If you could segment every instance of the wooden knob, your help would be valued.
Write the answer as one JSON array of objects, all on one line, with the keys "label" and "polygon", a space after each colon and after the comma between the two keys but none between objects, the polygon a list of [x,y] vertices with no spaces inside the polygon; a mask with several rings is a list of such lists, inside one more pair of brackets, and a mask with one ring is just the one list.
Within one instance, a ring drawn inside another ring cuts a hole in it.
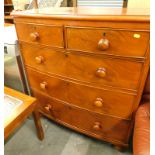
[{"label": "wooden knob", "polygon": [[40,87],[43,91],[44,90],[47,88],[47,82],[43,81],[45,82],[40,83]]},{"label": "wooden knob", "polygon": [[50,111],[52,107],[49,103],[46,107],[43,107],[48,111]]},{"label": "wooden knob", "polygon": [[94,103],[95,106],[98,107],[102,107],[103,105],[103,100],[101,98],[97,98]]},{"label": "wooden knob", "polygon": [[98,77],[104,78],[106,75],[106,69],[101,67],[97,69],[96,74]]},{"label": "wooden knob", "polygon": [[109,40],[104,38],[103,38],[99,40],[98,45],[98,49],[103,51],[108,49],[110,45]]},{"label": "wooden knob", "polygon": [[93,128],[94,130],[99,131],[101,128],[101,124],[99,122],[95,122]]},{"label": "wooden knob", "polygon": [[39,34],[36,32],[32,32],[34,33],[30,33],[30,40],[34,42],[35,41],[39,40]]},{"label": "wooden knob", "polygon": [[41,64],[44,60],[45,59],[41,56],[37,56],[36,58],[35,56],[35,60],[37,64]]}]

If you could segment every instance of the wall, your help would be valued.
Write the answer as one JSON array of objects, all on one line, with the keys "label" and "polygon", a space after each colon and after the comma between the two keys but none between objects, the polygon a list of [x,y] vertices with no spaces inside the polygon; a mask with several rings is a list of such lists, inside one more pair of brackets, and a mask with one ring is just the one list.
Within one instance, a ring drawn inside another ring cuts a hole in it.
[{"label": "wall", "polygon": [[[150,8],[150,0],[128,0],[128,7],[131,8]],[[77,5],[76,4],[76,1],[78,0],[72,0],[73,2],[73,6]]]},{"label": "wall", "polygon": [[128,8],[150,8],[150,0],[128,0]]}]

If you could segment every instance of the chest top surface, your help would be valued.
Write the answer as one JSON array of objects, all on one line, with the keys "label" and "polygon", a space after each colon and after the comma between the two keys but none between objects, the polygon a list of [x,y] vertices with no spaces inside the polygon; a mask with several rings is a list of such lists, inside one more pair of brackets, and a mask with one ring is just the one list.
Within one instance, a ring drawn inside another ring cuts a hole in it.
[{"label": "chest top surface", "polygon": [[149,22],[150,18],[150,10],[146,8],[147,9],[143,9],[121,8],[98,8],[78,7],[65,7],[55,8],[51,7],[49,8],[45,8],[28,10],[24,11],[16,11],[11,14],[15,17],[24,17],[43,18],[61,19],[78,20],[99,20],[118,21],[124,20],[129,21],[142,21]]}]

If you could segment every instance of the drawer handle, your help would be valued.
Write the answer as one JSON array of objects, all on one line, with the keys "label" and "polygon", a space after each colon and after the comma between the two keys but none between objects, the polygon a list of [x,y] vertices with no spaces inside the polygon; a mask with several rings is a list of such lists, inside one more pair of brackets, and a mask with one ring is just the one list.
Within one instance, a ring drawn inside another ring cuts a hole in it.
[{"label": "drawer handle", "polygon": [[103,51],[108,49],[110,45],[110,43],[108,39],[104,38],[103,38],[99,40],[98,45],[98,49]]},{"label": "drawer handle", "polygon": [[40,83],[40,87],[43,91],[44,90],[47,88],[47,82],[43,81],[45,82]]},{"label": "drawer handle", "polygon": [[94,103],[95,106],[98,107],[102,107],[103,105],[103,99],[101,98],[96,98],[96,99]]},{"label": "drawer handle", "polygon": [[98,77],[104,78],[106,75],[106,69],[101,67],[97,69],[96,74]]},{"label": "drawer handle", "polygon": [[41,56],[37,56],[36,58],[35,56],[35,60],[37,64],[41,64],[44,60],[45,59]]},{"label": "drawer handle", "polygon": [[44,107],[47,111],[51,111],[52,107],[49,103],[48,105]]},{"label": "drawer handle", "polygon": [[33,42],[39,40],[39,34],[36,32],[32,32],[34,33],[30,33],[30,40]]},{"label": "drawer handle", "polygon": [[95,122],[93,128],[94,130],[99,131],[101,128],[101,124],[99,122]]}]

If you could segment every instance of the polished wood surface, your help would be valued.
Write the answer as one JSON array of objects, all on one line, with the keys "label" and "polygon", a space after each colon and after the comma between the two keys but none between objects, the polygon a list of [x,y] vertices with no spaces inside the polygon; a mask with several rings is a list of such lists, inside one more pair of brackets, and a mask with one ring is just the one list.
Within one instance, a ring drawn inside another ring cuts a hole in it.
[{"label": "polished wood surface", "polygon": [[[24,94],[20,92],[14,90],[7,87],[4,87],[4,93],[11,96],[23,101],[23,102],[20,106],[15,109],[14,110],[9,116],[5,118],[4,125],[4,138],[7,139],[17,127],[23,123],[23,122],[31,113],[35,111],[35,110],[36,104],[36,98],[31,97]],[[37,116],[36,115],[36,111],[34,114],[34,117],[36,118],[37,117],[38,119],[35,119],[36,129],[37,127],[37,130],[39,139],[42,139],[43,137],[43,132],[40,120]]]},{"label": "polished wood surface", "polygon": [[150,20],[150,16],[149,18],[150,12],[150,10],[145,8],[141,9],[135,8],[137,9],[127,8],[100,8],[96,7],[92,8],[84,7],[66,7],[56,8],[50,7],[52,8],[43,8],[30,10],[18,12],[13,12],[12,15],[17,18],[19,17],[34,18],[32,19],[39,18],[50,18],[54,19],[73,20],[84,20],[89,21],[87,20],[96,21],[115,21],[119,22],[122,21],[127,22],[125,21],[142,22],[149,22]]},{"label": "polished wood surface", "polygon": [[[112,55],[116,55],[138,57],[142,57],[145,55],[149,39],[149,32],[141,31],[134,31],[122,29],[121,31],[121,29],[101,28],[75,27],[70,27],[66,29],[67,44],[68,45],[66,45],[68,49],[73,50],[81,51],[98,53]],[[138,39],[137,35],[138,36],[140,37]]]},{"label": "polished wood surface", "polygon": [[63,30],[62,26],[45,25],[41,25],[31,24],[19,23],[21,24],[15,24],[17,29],[18,39],[23,41],[32,43],[36,44],[40,44],[52,46],[57,47],[62,47],[63,49]]},{"label": "polished wood surface", "polygon": [[51,119],[75,130],[96,138],[110,142],[119,147],[124,146],[128,146],[128,142],[131,134],[134,120],[134,114],[138,107],[140,102],[146,79],[149,68],[149,35],[150,23],[149,10],[145,9],[125,9],[73,8],[51,8],[47,9],[41,9],[22,12],[14,12],[13,14],[21,50],[32,94],[39,100],[38,108],[39,112]]},{"label": "polished wood surface", "polygon": [[[104,114],[111,115],[128,119],[132,118],[131,117],[131,113],[134,100],[135,96],[134,94],[127,94],[122,92],[100,89],[96,87],[86,86],[88,85],[82,85],[82,84],[64,80],[53,77],[48,76],[48,75],[37,72],[33,69],[27,68],[27,74],[29,78],[29,82],[32,89],[38,90],[45,94],[50,96],[75,105],[82,108],[97,112],[98,113]],[[102,102],[103,106],[101,108],[97,106],[93,103],[99,100],[97,99],[100,98],[104,101]],[[40,87],[40,83],[41,85],[42,83],[46,83],[46,88],[44,87],[45,88]]]},{"label": "polished wood surface", "polygon": [[[52,99],[48,96],[45,96],[41,94],[37,91],[33,91],[33,95],[37,96],[39,99],[41,108],[41,112],[51,118],[67,126],[69,125],[82,131],[95,136],[100,139],[103,139],[103,137],[107,139],[113,139],[113,141],[117,141],[117,143],[121,143],[123,146],[123,142],[126,141],[126,137],[128,130],[130,126],[130,121],[117,118],[115,118],[105,115],[105,116],[92,112],[81,109],[70,104],[66,104],[66,103],[59,100]],[[46,107],[49,106],[50,104],[51,106],[50,110],[47,110]]]},{"label": "polished wood surface", "polygon": [[[21,46],[23,58],[26,65],[33,67],[36,69],[44,72],[66,77],[80,81],[82,81],[96,85],[100,87],[106,86],[110,86],[117,87],[121,89],[125,89],[123,88],[137,90],[141,73],[141,71],[143,64],[139,62],[130,61],[111,58],[108,59],[107,57],[99,56],[95,55],[93,56],[85,55],[73,52],[62,51],[58,51],[52,50],[49,48],[40,47],[22,43]],[[44,59],[41,64],[36,63],[36,58],[41,56],[43,60]]]}]

